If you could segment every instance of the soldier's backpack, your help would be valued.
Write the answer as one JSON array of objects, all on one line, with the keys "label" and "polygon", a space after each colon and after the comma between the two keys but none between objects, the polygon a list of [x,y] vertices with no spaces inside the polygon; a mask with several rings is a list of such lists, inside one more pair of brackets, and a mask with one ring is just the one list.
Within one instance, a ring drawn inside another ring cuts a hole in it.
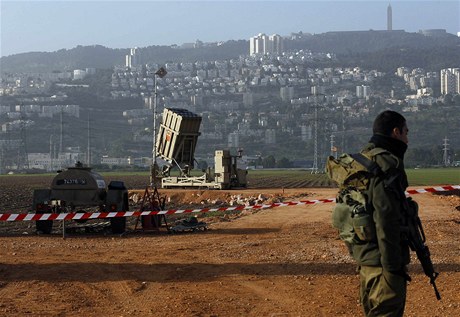
[{"label": "soldier's backpack", "polygon": [[338,229],[340,239],[343,240],[351,253],[351,245],[362,244],[368,241],[375,239],[375,226],[372,215],[372,208],[367,199],[366,192],[370,179],[383,173],[379,165],[371,159],[372,157],[387,151],[381,148],[375,148],[367,152],[354,154],[343,154],[337,159],[331,156],[327,158],[326,171],[328,176],[332,180],[339,186],[339,190],[336,200],[336,205],[333,210],[332,215],[332,224],[334,228]]}]

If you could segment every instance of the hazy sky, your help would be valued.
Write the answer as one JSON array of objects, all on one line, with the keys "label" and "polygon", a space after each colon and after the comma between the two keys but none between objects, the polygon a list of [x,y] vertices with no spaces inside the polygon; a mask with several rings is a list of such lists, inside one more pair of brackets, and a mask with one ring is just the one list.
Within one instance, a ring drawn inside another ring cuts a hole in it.
[{"label": "hazy sky", "polygon": [[151,45],[167,45],[193,42],[198,39],[205,42],[246,39],[259,33],[287,35],[293,32],[321,33],[331,31],[370,30],[386,30],[388,4],[392,5],[393,19],[393,29],[403,29],[409,32],[416,32],[422,29],[446,29],[448,33],[457,34],[460,30],[460,1],[307,1],[226,1],[222,0],[206,1],[116,1],[88,1],[72,0],[48,1],[36,0],[23,1],[19,0],[11,1],[0,0],[0,11],[1,29],[0,50],[1,56],[34,51],[54,51],[64,48],[69,49],[79,45],[89,45],[98,44],[113,48],[145,47]]}]

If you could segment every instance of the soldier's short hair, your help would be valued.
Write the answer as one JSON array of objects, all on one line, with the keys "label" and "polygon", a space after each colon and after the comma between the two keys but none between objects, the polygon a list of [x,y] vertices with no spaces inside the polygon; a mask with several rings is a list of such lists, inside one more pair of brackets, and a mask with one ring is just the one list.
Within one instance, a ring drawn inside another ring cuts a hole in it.
[{"label": "soldier's short hair", "polygon": [[401,133],[406,122],[406,118],[397,112],[389,110],[386,110],[378,115],[375,119],[373,125],[373,134],[382,134],[390,137],[394,128],[398,128]]}]

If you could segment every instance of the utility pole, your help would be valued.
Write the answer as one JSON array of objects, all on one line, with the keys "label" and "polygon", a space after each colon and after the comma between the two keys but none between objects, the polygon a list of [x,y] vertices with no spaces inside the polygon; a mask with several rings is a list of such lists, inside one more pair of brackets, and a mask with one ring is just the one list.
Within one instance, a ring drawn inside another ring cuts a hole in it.
[{"label": "utility pole", "polygon": [[87,130],[88,128],[87,143],[87,165],[90,166],[91,164],[91,142],[90,125],[90,110],[88,113]]},{"label": "utility pole", "polygon": [[0,148],[0,175],[3,174],[4,162],[4,145],[3,142]]},{"label": "utility pole", "polygon": [[315,102],[314,121],[314,155],[313,164],[311,172],[311,174],[317,174],[318,172],[318,112],[318,107],[316,99],[316,94],[315,97]]},{"label": "utility pole", "polygon": [[153,189],[156,185],[155,183],[156,181],[156,172],[157,167],[156,158],[156,127],[157,105],[157,93],[156,72],[153,76],[154,90],[154,94],[153,107],[152,111],[153,113],[152,134],[152,160],[150,174],[150,184]]},{"label": "utility pole", "polygon": [[334,141],[335,135],[333,134],[331,134],[330,139],[330,155],[336,158],[337,158],[337,149],[334,144],[335,144]]},{"label": "utility pole", "polygon": [[449,138],[448,140],[446,136],[443,140],[444,141],[443,146],[443,158],[444,166],[448,166],[450,162],[449,163],[448,149],[449,143],[448,145]]},{"label": "utility pole", "polygon": [[152,144],[152,159],[150,181],[152,189],[156,186],[155,182],[156,182],[157,165],[156,158],[156,127],[157,105],[157,83],[156,76],[163,78],[167,73],[165,68],[162,67],[156,71],[153,76],[154,90],[154,96],[153,111]]},{"label": "utility pole", "polygon": [[60,117],[60,132],[59,153],[60,155],[63,151],[63,111],[61,108]]},{"label": "utility pole", "polygon": [[26,132],[26,128],[24,110],[21,105],[21,138],[20,142],[21,142],[18,152],[17,168],[18,170],[21,168],[29,169],[28,153],[27,148]]},{"label": "utility pole", "polygon": [[50,157],[50,162],[49,171],[52,171],[53,169],[53,135],[50,135],[49,143],[50,147],[49,146],[50,155],[49,153]]},{"label": "utility pole", "polygon": [[342,126],[341,143],[341,153],[344,153],[345,151],[345,114],[343,102],[342,103],[342,118],[341,116],[342,122]]}]

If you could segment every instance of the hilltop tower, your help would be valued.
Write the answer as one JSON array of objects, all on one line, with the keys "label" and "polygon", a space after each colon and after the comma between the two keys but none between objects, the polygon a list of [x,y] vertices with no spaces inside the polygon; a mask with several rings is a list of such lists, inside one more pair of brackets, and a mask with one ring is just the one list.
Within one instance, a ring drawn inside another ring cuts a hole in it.
[{"label": "hilltop tower", "polygon": [[387,10],[387,29],[388,31],[392,31],[392,9],[390,4],[389,3]]}]

